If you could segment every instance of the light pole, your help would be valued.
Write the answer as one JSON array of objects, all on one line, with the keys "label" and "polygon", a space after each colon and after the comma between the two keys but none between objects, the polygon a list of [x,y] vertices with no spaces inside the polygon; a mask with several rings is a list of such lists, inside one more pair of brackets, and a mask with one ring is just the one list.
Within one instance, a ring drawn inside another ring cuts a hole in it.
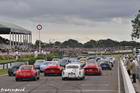
[{"label": "light pole", "polygon": [[40,34],[40,30],[42,30],[42,25],[40,24],[39,23],[36,27],[39,32],[39,53],[41,53],[41,45]]},{"label": "light pole", "polygon": [[41,51],[41,45],[40,34],[40,29],[39,31],[39,54]]}]

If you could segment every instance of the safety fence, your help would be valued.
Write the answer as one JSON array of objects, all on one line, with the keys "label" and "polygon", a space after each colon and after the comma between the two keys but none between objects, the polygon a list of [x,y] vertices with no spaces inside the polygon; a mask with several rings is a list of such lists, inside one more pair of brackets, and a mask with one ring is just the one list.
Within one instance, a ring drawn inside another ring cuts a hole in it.
[{"label": "safety fence", "polygon": [[126,93],[136,93],[136,92],[130,78],[124,65],[123,61],[121,59],[120,63],[121,71],[123,79],[124,86],[125,92]]},{"label": "safety fence", "polygon": [[[17,61],[9,61],[11,62],[1,63],[0,64],[0,69],[7,69],[12,66],[15,62],[19,62]],[[24,62],[24,63],[29,64],[29,62],[25,61]]]},{"label": "safety fence", "polygon": [[137,69],[137,78],[140,82],[140,66],[138,66]]}]

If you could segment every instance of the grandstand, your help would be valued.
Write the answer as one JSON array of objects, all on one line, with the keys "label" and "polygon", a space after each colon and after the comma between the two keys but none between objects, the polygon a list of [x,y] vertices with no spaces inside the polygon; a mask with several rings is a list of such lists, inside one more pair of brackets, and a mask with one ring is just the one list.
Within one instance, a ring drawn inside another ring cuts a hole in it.
[{"label": "grandstand", "polygon": [[0,23],[0,35],[8,35],[9,39],[5,39],[1,37],[0,38],[0,49],[4,48],[5,49],[22,49],[20,48],[24,49],[28,49],[29,48],[31,43],[32,43],[32,35],[31,31],[25,29],[19,26],[13,24],[5,23]]}]

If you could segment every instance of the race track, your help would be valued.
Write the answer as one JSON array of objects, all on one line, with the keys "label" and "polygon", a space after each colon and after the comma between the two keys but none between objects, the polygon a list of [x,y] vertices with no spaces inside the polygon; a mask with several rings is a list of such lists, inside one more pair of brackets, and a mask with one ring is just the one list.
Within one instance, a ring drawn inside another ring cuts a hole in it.
[{"label": "race track", "polygon": [[[124,93],[123,90],[121,76],[118,72],[118,62],[116,62],[114,67],[113,70],[107,71],[103,71],[103,75],[101,76],[86,76],[85,80],[69,80],[63,81],[61,80],[61,76],[50,76],[44,77],[42,73],[39,81],[22,81],[16,82],[14,77],[2,76],[0,78],[0,88],[6,88],[13,89],[17,88],[22,89],[20,88],[25,88],[25,91],[23,92],[1,92],[4,93],[120,93]],[[118,77],[118,73],[119,75],[119,80]]]}]

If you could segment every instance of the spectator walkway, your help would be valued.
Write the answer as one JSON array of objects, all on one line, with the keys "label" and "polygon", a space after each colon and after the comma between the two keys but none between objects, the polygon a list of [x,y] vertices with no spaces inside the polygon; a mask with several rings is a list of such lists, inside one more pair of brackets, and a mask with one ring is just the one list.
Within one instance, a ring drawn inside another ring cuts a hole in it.
[{"label": "spectator walkway", "polygon": [[138,79],[136,83],[133,83],[134,87],[136,91],[136,93],[140,93],[140,81]]}]

